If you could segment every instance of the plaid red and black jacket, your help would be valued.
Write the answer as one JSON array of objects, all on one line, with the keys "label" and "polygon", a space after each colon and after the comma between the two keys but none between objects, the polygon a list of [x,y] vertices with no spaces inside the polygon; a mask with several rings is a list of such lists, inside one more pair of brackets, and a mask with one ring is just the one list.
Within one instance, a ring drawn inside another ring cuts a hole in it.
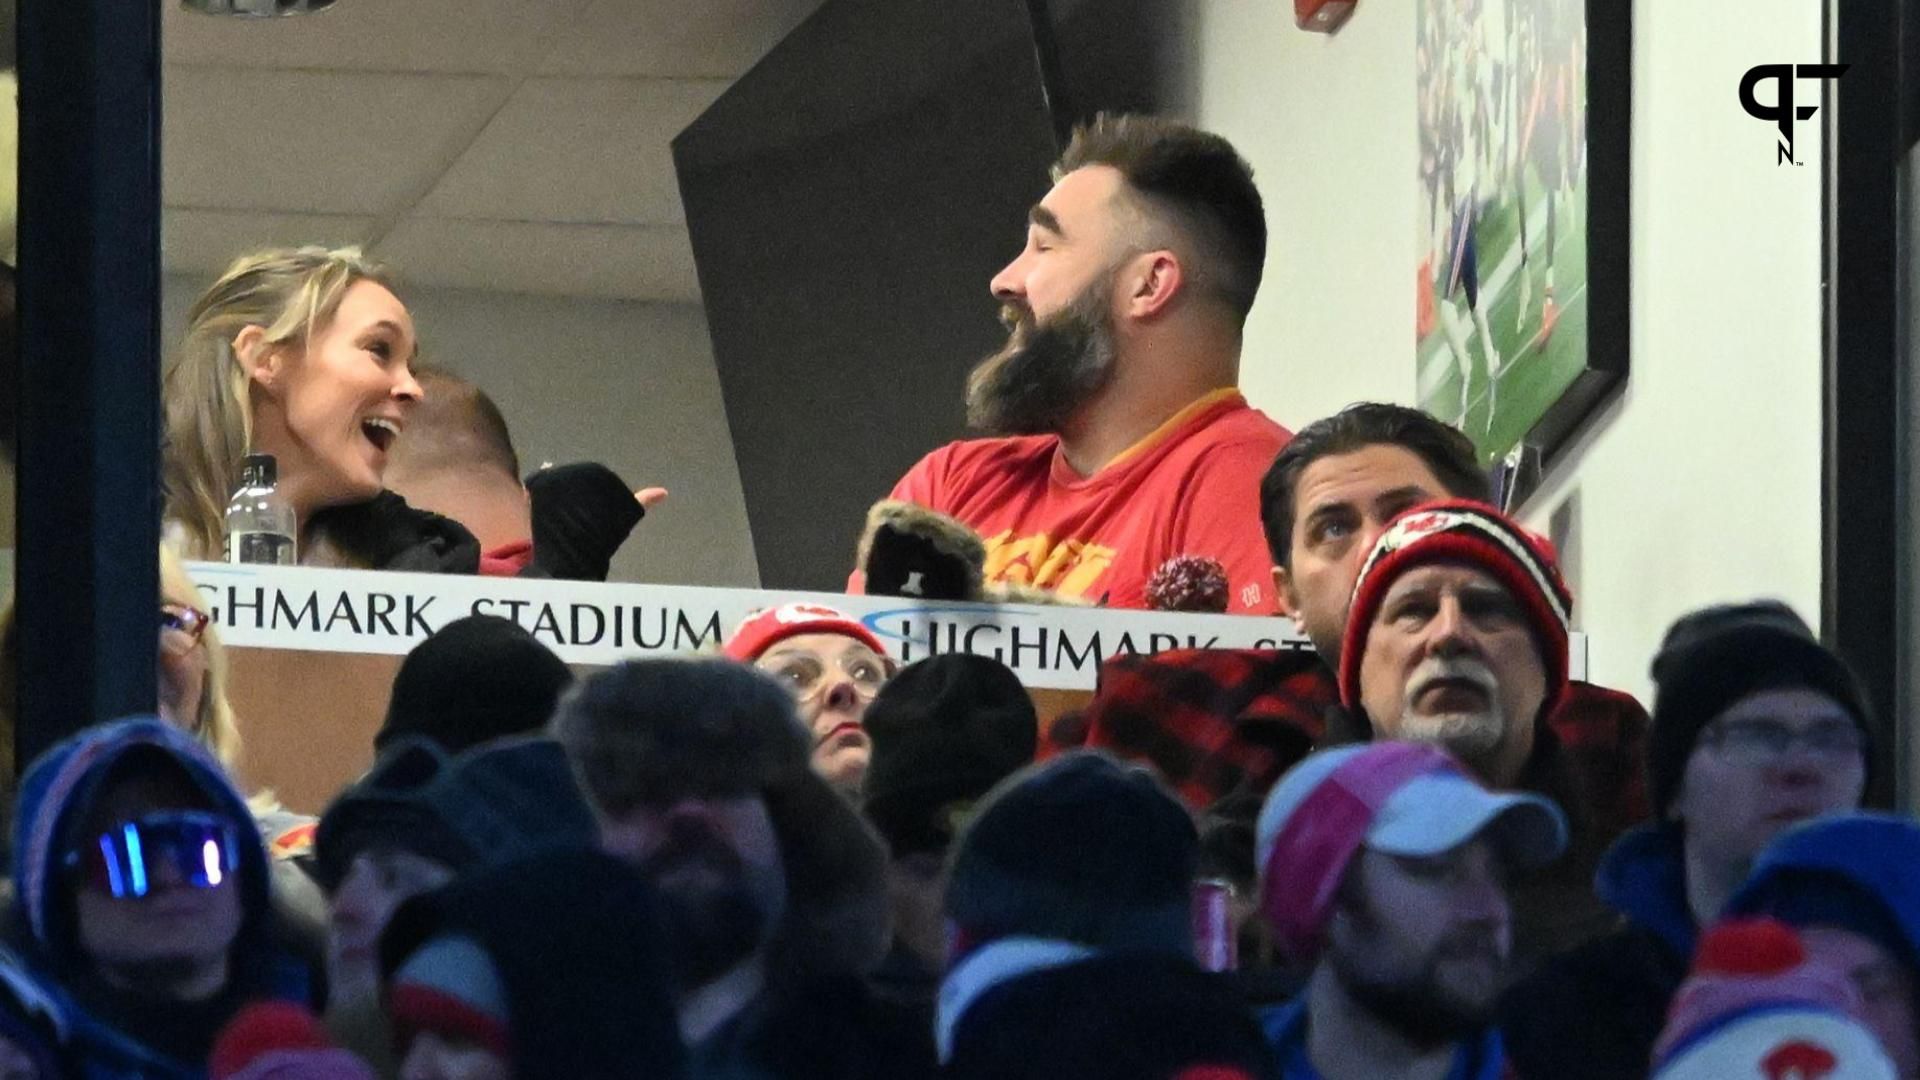
[{"label": "plaid red and black jacket", "polygon": [[[1153,765],[1188,806],[1199,813],[1233,795],[1262,798],[1283,772],[1314,749],[1369,738],[1369,727],[1339,707],[1335,675],[1312,650],[1189,650],[1115,657],[1101,666],[1095,695],[1081,714],[1063,718],[1051,727],[1042,758],[1075,746],[1094,747]],[[1632,695],[1576,681],[1562,705],[1546,718],[1584,805],[1566,809],[1583,815],[1596,838],[1610,839],[1646,818],[1650,812],[1644,771],[1649,716]]]}]

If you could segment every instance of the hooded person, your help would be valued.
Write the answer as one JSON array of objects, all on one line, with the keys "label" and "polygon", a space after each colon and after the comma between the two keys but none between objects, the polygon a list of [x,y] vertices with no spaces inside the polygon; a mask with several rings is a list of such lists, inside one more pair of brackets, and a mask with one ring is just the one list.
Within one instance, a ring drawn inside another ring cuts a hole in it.
[{"label": "hooded person", "polygon": [[1853,813],[1820,817],[1785,831],[1762,852],[1746,882],[1727,907],[1731,915],[1767,915],[1795,928],[1810,958],[1825,963],[1850,979],[1863,1000],[1861,1019],[1873,1032],[1903,1080],[1920,1076],[1920,826],[1905,817],[1876,813]]},{"label": "hooded person", "polygon": [[1669,1020],[1654,1048],[1652,1080],[1772,1080],[1795,1077],[1829,1080],[1897,1080],[1898,1074],[1874,1035],[1862,1021],[1864,1003],[1843,972],[1814,960],[1792,929],[1774,919],[1730,919],[1704,934],[1689,977],[1676,995]]},{"label": "hooded person", "polygon": [[1797,820],[1856,808],[1865,790],[1873,725],[1865,694],[1842,658],[1822,645],[1799,616],[1777,601],[1710,606],[1681,617],[1668,631],[1651,668],[1656,685],[1648,772],[1656,819],[1622,836],[1607,850],[1594,879],[1595,893],[1620,918],[1617,927],[1551,960],[1511,990],[1501,1008],[1508,1048],[1522,1074],[1600,1080],[1644,1068],[1670,1002],[1684,977],[1701,928],[1717,921],[1767,845]]},{"label": "hooded person", "polygon": [[489,1054],[507,1068],[487,1074],[521,1080],[622,1080],[632,1076],[673,1080],[686,1075],[687,1056],[678,1031],[670,979],[671,967],[658,893],[635,868],[599,851],[548,851],[489,867],[402,904],[380,939],[380,952],[386,1000],[396,1028],[404,1075],[452,1075],[446,1064],[461,1055]]},{"label": "hooded person", "polygon": [[942,910],[945,861],[966,815],[998,782],[1033,760],[1039,723],[1031,696],[1010,668],[992,658],[956,653],[933,657],[908,666],[883,689],[867,712],[866,725],[875,746],[862,810],[887,843],[890,854],[888,874],[896,943],[876,981],[900,998],[930,1008],[945,960],[946,934]]},{"label": "hooded person", "polygon": [[673,943],[680,1020],[698,1072],[751,1076],[911,1077],[931,1066],[931,1047],[910,1012],[876,999],[862,980],[880,964],[890,941],[883,846],[865,822],[809,763],[813,741],[795,714],[794,698],[772,678],[734,661],[717,659],[629,660],[582,682],[559,706],[553,726],[600,826],[601,847],[639,866],[660,891]]},{"label": "hooded person", "polygon": [[28,965],[61,996],[74,1055],[87,1076],[199,1077],[218,1033],[245,1004],[274,998],[312,1004],[313,980],[279,940],[269,899],[267,853],[245,802],[203,745],[160,720],[142,718],[101,725],[57,745],[33,764],[22,781],[15,837],[16,933]]},{"label": "hooded person", "polygon": [[379,998],[378,939],[397,905],[476,868],[552,849],[590,849],[596,844],[597,828],[559,744],[543,736],[496,739],[450,758],[426,740],[410,739],[389,747],[369,773],[335,800],[320,821],[315,843],[315,875],[328,897],[329,1028],[347,1048],[390,1074],[392,1039]]}]

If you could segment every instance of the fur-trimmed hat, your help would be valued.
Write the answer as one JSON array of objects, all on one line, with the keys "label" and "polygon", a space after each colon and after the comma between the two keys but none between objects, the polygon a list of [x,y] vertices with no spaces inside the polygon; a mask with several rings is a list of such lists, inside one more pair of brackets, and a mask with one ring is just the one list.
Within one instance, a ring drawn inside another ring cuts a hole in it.
[{"label": "fur-trimmed hat", "polygon": [[956,519],[910,502],[885,499],[871,507],[857,552],[856,565],[863,569],[866,591],[872,595],[907,596],[930,600],[975,600],[982,594],[986,549],[978,533]]},{"label": "fur-trimmed hat", "polygon": [[884,845],[853,808],[810,768],[811,740],[797,716],[792,696],[772,678],[738,662],[720,659],[645,659],[625,662],[582,681],[560,704],[553,725],[588,799],[600,815],[616,817],[690,797],[731,798],[758,795],[764,799],[778,839],[787,878],[789,908],[775,945],[786,971],[815,974],[864,973],[878,964],[889,944]]},{"label": "fur-trimmed hat", "polygon": [[1527,619],[1541,654],[1547,691],[1542,710],[1544,716],[1565,696],[1569,684],[1568,635],[1573,599],[1559,571],[1551,545],[1486,504],[1465,500],[1440,500],[1411,508],[1390,520],[1359,571],[1341,650],[1339,686],[1342,703],[1351,710],[1361,707],[1360,675],[1368,638],[1377,613],[1392,583],[1409,569],[1436,563],[1460,563],[1488,573],[1512,595]]}]

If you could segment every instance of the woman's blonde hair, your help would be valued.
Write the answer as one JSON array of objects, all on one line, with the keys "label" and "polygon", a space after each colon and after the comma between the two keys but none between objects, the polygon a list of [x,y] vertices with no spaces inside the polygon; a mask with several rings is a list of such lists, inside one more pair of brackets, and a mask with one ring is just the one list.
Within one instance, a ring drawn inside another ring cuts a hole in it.
[{"label": "woman's blonde hair", "polygon": [[[201,640],[208,661],[198,711],[187,732],[212,752],[223,765],[232,771],[239,759],[240,739],[237,723],[227,696],[227,662],[216,629],[209,624]],[[0,612],[0,790],[8,791],[17,770],[14,751],[18,696],[18,627],[14,597],[9,596]],[[200,592],[171,548],[163,542],[158,548],[160,601],[187,604],[198,608]]]},{"label": "woman's blonde hair", "polygon": [[[215,625],[208,624],[200,640],[206,656],[206,671],[197,711],[186,732],[209,749],[230,772],[237,766],[240,752],[240,734],[227,694],[227,660]],[[201,608],[200,591],[173,550],[163,542],[160,547],[160,592],[165,601]]]},{"label": "woman's blonde hair", "polygon": [[387,270],[355,248],[302,247],[264,250],[238,258],[188,311],[188,328],[163,377],[163,476],[167,516],[184,531],[186,558],[224,558],[224,514],[254,434],[248,375],[233,347],[234,339],[248,326],[262,327],[268,346],[297,344],[302,347],[332,318],[350,285],[367,278],[393,289]]}]

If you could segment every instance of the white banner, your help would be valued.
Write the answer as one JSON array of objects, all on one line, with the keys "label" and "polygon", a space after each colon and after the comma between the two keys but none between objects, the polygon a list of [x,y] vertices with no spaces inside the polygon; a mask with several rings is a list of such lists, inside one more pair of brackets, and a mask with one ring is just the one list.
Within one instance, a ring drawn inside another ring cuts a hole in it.
[{"label": "white banner", "polygon": [[[847,612],[872,630],[902,664],[950,651],[987,655],[1009,665],[1029,688],[1092,690],[1100,663],[1112,655],[1186,648],[1311,648],[1288,619],[1055,606],[930,603],[903,598],[661,585],[625,584],[190,562],[188,567],[229,647],[401,655],[445,624],[469,614],[494,614],[518,622],[570,664],[605,666],[636,656],[714,651],[750,613],[791,601],[823,604]],[[1575,634],[1571,660],[1575,679],[1585,675],[1586,642]]]}]

